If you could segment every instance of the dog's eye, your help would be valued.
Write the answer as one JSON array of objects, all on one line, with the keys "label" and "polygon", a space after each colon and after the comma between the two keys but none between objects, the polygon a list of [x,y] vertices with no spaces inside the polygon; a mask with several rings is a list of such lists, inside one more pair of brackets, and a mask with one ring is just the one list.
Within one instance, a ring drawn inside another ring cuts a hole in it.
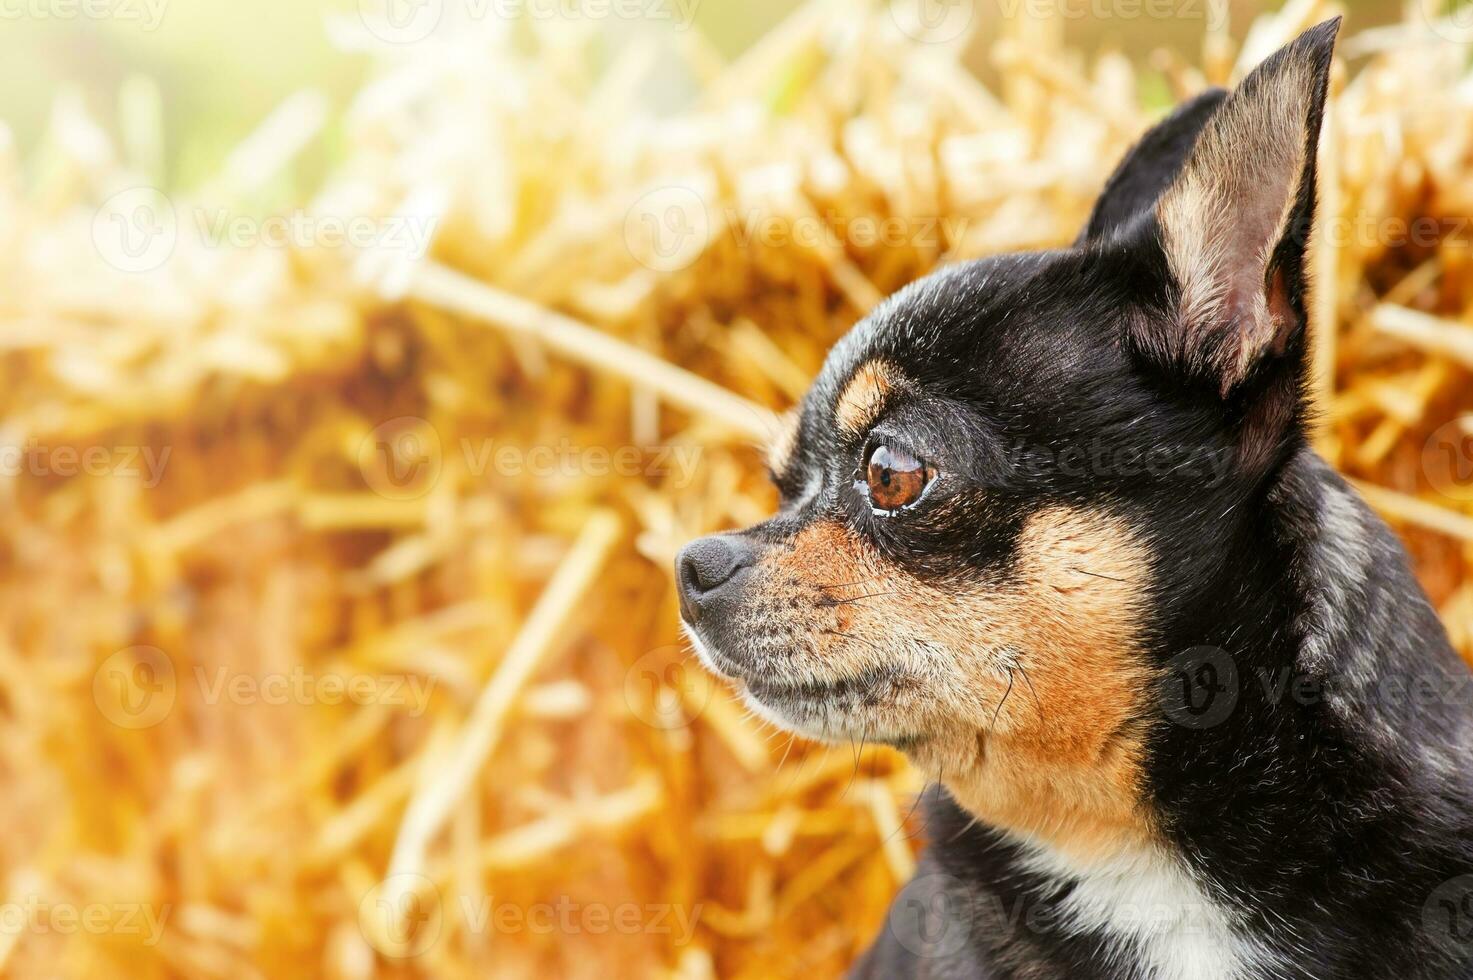
[{"label": "dog's eye", "polygon": [[897,449],[881,444],[872,450],[863,474],[865,486],[872,506],[879,511],[895,511],[918,502],[934,475],[936,470],[925,462]]}]

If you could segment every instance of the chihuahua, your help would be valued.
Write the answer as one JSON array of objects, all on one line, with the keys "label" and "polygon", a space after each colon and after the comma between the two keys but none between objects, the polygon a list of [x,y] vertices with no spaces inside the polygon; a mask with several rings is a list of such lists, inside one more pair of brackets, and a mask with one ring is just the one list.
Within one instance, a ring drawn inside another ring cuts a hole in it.
[{"label": "chihuahua", "polygon": [[820,740],[889,743],[936,780],[924,797],[928,849],[854,976],[891,978],[1473,978],[1473,685],[1393,534],[1308,445],[1306,251],[1315,213],[1317,144],[1339,19],[1318,25],[1266,60],[1231,92],[1205,92],[1150,130],[1117,168],[1072,248],[960,263],[912,284],[884,302],[837,344],[770,455],[780,513],[755,527],[691,542],[675,563],[682,619],[704,664],[731,681],[758,717]]}]

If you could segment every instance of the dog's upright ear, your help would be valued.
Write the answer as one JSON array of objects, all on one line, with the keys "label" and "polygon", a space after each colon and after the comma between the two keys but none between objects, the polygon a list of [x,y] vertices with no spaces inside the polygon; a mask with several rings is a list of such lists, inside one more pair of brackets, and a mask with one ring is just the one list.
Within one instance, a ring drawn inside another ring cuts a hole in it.
[{"label": "dog's upright ear", "polygon": [[1182,381],[1216,389],[1262,452],[1302,414],[1301,388],[1307,344],[1305,254],[1315,210],[1316,151],[1339,17],[1312,28],[1255,68],[1209,117],[1180,170],[1156,202],[1148,247],[1159,252],[1169,284],[1164,315],[1135,318],[1129,329],[1130,340],[1139,352]]},{"label": "dog's upright ear", "polygon": [[1203,128],[1227,95],[1226,90],[1215,88],[1205,91],[1180,106],[1144,134],[1125,156],[1108,179],[1093,208],[1089,219],[1074,245],[1079,246],[1102,239],[1124,228],[1134,219],[1149,212],[1161,194],[1177,176]]}]

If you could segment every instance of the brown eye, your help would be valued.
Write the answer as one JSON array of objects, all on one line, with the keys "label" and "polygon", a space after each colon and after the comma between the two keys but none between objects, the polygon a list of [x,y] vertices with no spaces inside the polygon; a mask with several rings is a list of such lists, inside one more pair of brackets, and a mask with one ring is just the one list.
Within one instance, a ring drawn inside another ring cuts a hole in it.
[{"label": "brown eye", "polygon": [[866,466],[865,479],[871,504],[878,510],[893,511],[918,502],[935,471],[922,461],[900,450],[882,445],[873,450]]}]

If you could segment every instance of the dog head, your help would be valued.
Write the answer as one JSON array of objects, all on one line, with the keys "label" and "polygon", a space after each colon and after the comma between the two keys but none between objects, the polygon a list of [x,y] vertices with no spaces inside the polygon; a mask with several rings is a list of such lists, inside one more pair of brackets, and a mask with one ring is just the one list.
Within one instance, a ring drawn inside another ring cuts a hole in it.
[{"label": "dog head", "polygon": [[1315,152],[1338,19],[1314,28],[1259,66],[1230,94],[1207,92],[1151,130],[1112,176],[1081,238],[1071,249],[987,259],[941,271],[893,295],[838,343],[770,456],[781,511],[756,527],[694,541],[676,561],[682,618],[707,666],[733,680],[753,710],[779,726],[823,739],[890,742],[937,772],[967,807],[993,823],[1089,850],[1141,829],[1140,766],[1161,655],[1149,639],[1161,630],[1167,596],[1211,584],[1202,571],[1186,571],[1164,542],[1200,539],[1204,556],[1235,511],[1303,441],[1306,358],[1305,248],[1315,205]]}]

